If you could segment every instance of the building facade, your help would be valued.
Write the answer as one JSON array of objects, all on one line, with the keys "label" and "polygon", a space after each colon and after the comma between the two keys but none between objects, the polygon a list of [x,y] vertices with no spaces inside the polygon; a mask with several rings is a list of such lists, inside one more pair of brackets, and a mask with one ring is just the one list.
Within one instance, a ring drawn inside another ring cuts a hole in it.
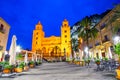
[{"label": "building facade", "polygon": [[0,17],[0,61],[4,52],[5,50],[6,52],[6,49],[8,38],[10,27],[8,23],[6,22]]},{"label": "building facade", "polygon": [[70,39],[71,41],[70,34],[70,28],[69,23],[65,18],[63,22],[62,21],[61,32],[61,36],[58,37],[53,35],[54,36],[46,37],[45,36],[45,32],[43,31],[43,27],[41,23],[39,21],[38,24],[36,26],[35,30],[33,31],[32,44],[32,51],[35,52],[43,53],[43,57],[55,57],[66,56],[66,58],[69,58],[71,54],[71,48]]},{"label": "building facade", "polygon": [[116,22],[109,23],[109,22],[113,17],[115,13],[114,11],[120,6],[119,4],[117,7],[112,10],[105,16],[103,18],[95,27],[98,29],[98,32],[99,30],[97,38],[94,40],[89,39],[89,41],[90,45],[89,43],[90,53],[91,57],[103,59],[101,58],[105,57],[110,58],[110,59],[115,57],[115,54],[112,47],[113,47],[114,44],[113,41],[114,43],[113,39],[116,34],[113,34],[113,30],[116,24],[119,24],[119,28],[120,26],[120,20],[119,22],[117,18],[115,21]]}]

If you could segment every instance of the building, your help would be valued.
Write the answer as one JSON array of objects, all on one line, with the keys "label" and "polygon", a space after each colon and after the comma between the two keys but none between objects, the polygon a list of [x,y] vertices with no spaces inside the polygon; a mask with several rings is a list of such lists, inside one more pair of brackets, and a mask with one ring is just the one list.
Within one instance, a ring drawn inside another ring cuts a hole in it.
[{"label": "building", "polygon": [[8,38],[10,27],[8,23],[6,22],[0,17],[0,59],[1,61],[2,57],[3,54],[5,50],[6,52],[6,49]]},{"label": "building", "polygon": [[115,57],[115,55],[113,51],[113,48],[112,48],[114,44],[113,41],[113,37],[117,34],[113,34],[113,29],[117,23],[118,25],[119,23],[119,28],[120,26],[120,21],[118,21],[120,17],[114,21],[115,22],[109,23],[109,22],[113,17],[115,13],[115,11],[119,6],[120,8],[120,5],[117,6],[117,7],[112,10],[106,15],[101,20],[95,27],[99,30],[97,38],[94,40],[89,39],[89,41],[90,45],[89,43],[90,53],[91,57],[98,58],[102,59],[104,57],[111,58]]},{"label": "building", "polygon": [[71,41],[70,34],[70,28],[69,23],[65,18],[63,22],[62,21],[61,32],[61,36],[58,37],[53,35],[49,37],[45,37],[45,32],[43,31],[43,27],[41,23],[39,21],[38,24],[36,26],[35,30],[33,31],[32,44],[32,51],[39,53],[43,53],[43,57],[57,57],[66,56],[66,58],[69,58],[71,53],[71,48],[70,39]]}]

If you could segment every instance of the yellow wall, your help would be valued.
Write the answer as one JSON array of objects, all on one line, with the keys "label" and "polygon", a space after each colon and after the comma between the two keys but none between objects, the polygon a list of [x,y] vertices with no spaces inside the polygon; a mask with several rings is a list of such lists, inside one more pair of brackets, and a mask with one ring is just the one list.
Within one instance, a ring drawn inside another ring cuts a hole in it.
[{"label": "yellow wall", "polygon": [[[36,26],[35,30],[33,30],[33,34],[32,45],[32,51],[37,52],[35,51],[40,50],[42,51],[44,56],[51,56],[55,54],[53,53],[61,54],[61,56],[64,56],[64,53],[66,53],[66,56],[69,57],[70,57],[71,50],[70,39],[70,27],[68,21],[66,19],[62,22],[61,31],[61,36],[58,37],[53,35],[49,37],[44,37],[44,35],[45,35],[43,30],[42,29],[42,24],[39,22]],[[57,52],[56,50],[57,47]]]}]

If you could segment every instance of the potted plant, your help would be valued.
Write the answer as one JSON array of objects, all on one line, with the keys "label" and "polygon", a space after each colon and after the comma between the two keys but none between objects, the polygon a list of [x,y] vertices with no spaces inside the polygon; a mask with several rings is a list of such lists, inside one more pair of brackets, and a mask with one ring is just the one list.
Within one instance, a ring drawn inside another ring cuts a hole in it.
[{"label": "potted plant", "polygon": [[8,61],[3,61],[5,62],[0,62],[0,66],[2,66],[3,70],[2,69],[3,73],[10,73],[12,69],[12,65],[11,64],[10,66]]},{"label": "potted plant", "polygon": [[37,63],[37,65],[43,64],[42,63],[42,62],[38,60],[36,63]]},{"label": "potted plant", "polygon": [[[113,47],[115,54],[117,54],[119,58],[118,63],[120,64],[120,43],[118,43]],[[120,79],[120,65],[119,65],[117,69],[115,70],[117,74],[116,78]]]},{"label": "potted plant", "polygon": [[85,64],[88,64],[88,67],[91,59],[92,58],[86,58],[85,60],[84,58]]},{"label": "potted plant", "polygon": [[109,59],[106,57],[103,58],[104,61],[108,61]]},{"label": "potted plant", "polygon": [[3,73],[10,73],[12,68],[12,65],[6,64],[8,65],[4,65],[3,69]]},{"label": "potted plant", "polygon": [[29,63],[29,67],[32,68],[34,67],[34,61],[30,61]]},{"label": "potted plant", "polygon": [[15,72],[17,72],[19,73],[23,71],[25,65],[24,62],[20,62],[20,65],[19,63],[17,67],[16,65]]},{"label": "potted plant", "polygon": [[117,54],[119,58],[119,60],[118,61],[120,65],[120,43],[118,43],[113,47],[115,54]]},{"label": "potted plant", "polygon": [[100,65],[100,59],[96,59],[95,62],[97,65]]}]

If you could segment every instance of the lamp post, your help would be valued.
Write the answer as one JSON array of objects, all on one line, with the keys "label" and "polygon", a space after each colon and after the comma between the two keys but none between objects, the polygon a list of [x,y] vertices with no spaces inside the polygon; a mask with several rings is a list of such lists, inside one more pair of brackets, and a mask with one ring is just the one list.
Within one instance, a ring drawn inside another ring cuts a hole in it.
[{"label": "lamp post", "polygon": [[113,43],[116,44],[120,42],[120,35],[119,37],[118,35],[113,38]]},{"label": "lamp post", "polygon": [[84,50],[86,54],[86,58],[87,56],[89,59],[89,48],[87,47],[86,46]]}]

